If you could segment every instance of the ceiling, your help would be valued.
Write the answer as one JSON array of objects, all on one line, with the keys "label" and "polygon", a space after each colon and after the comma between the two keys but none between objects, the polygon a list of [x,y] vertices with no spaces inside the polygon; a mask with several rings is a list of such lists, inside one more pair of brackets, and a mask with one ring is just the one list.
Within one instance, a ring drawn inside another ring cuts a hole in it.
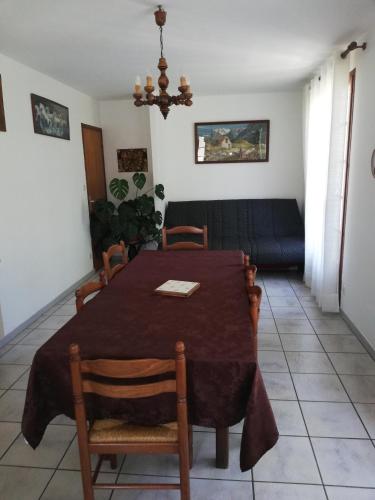
[{"label": "ceiling", "polygon": [[[169,66],[170,89],[175,92],[178,74],[185,73],[190,78],[193,92],[198,95],[241,93],[299,88],[321,61],[335,49],[351,41],[353,37],[365,32],[375,21],[375,0],[237,0],[230,2],[222,0],[165,0],[163,5],[168,14],[164,34],[165,53]],[[145,77],[150,70],[154,76],[158,75],[157,65],[159,54],[159,33],[153,15],[157,1],[140,0],[0,0],[0,52],[28,65],[96,98],[105,99],[126,97],[131,94],[136,74]]]}]

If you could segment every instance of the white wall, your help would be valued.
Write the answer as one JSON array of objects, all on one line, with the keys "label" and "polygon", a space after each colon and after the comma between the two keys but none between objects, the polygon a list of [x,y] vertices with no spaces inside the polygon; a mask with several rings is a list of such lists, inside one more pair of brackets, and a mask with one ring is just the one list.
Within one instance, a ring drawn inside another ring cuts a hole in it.
[{"label": "white wall", "polygon": [[375,147],[375,47],[375,31],[367,36],[368,48],[364,51],[356,51],[356,83],[352,138],[347,215],[343,278],[342,309],[375,350],[375,267],[374,263],[375,249],[375,227],[374,223],[375,205],[375,181],[370,172],[370,161],[372,152]]},{"label": "white wall", "polygon": [[[89,229],[86,187],[81,130],[81,122],[98,125],[98,107],[93,99],[0,54],[0,72],[2,76],[7,132],[0,134],[0,299],[5,334],[9,333],[82,277],[92,269],[91,248]],[[33,130],[30,93],[37,93],[69,107],[71,140],[67,141],[35,134]]]},{"label": "white wall", "polygon": [[[302,94],[298,92],[286,92],[244,95],[195,97],[192,108],[180,107],[172,107],[165,122],[158,109],[150,109],[151,136],[154,176],[155,183],[165,184],[166,199],[171,201],[209,199],[252,198],[296,198],[301,209],[303,205],[304,191],[302,156]],[[213,164],[195,165],[194,160],[195,151],[194,138],[194,122],[245,120],[248,119],[270,119],[270,159],[269,163]]]},{"label": "white wall", "polygon": [[[135,189],[131,177],[135,174],[129,173],[118,172],[117,149],[138,148],[147,148],[148,162],[148,173],[145,173],[146,177],[146,183],[143,192],[152,186],[152,160],[150,134],[150,127],[149,112],[147,107],[140,108],[136,108],[132,100],[116,100],[112,101],[100,101],[100,115],[101,125],[103,129],[103,138],[107,186],[113,177],[126,178],[129,182],[130,188],[128,198],[132,198],[135,194]],[[108,190],[108,197],[114,201],[113,199]]]}]

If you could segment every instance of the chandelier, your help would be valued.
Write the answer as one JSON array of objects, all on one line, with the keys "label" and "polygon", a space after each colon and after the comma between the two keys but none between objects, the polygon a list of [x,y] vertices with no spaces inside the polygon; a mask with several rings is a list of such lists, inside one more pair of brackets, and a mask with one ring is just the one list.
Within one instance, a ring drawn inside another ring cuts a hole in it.
[{"label": "chandelier", "polygon": [[168,67],[167,62],[163,54],[163,27],[166,21],[166,11],[159,4],[158,10],[154,12],[155,17],[155,21],[160,30],[160,56],[158,66],[157,66],[160,71],[160,75],[158,79],[159,95],[154,95],[153,92],[155,89],[153,85],[152,76],[146,76],[146,86],[144,87],[145,97],[143,96],[140,77],[136,78],[133,97],[135,106],[139,107],[145,105],[158,105],[162,114],[166,120],[171,104],[190,106],[193,104],[191,99],[192,95],[189,83],[183,74],[180,78],[180,85],[178,89],[180,93],[176,96],[172,96],[168,94],[167,89],[169,84],[169,80],[166,73]]}]

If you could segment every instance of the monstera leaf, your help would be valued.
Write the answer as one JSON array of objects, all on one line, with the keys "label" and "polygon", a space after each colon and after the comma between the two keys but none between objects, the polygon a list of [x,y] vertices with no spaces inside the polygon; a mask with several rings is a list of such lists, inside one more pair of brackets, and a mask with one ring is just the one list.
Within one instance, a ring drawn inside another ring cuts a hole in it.
[{"label": "monstera leaf", "polygon": [[159,199],[163,200],[165,197],[164,190],[164,186],[161,184],[157,184],[155,187],[155,194]]},{"label": "monstera leaf", "polygon": [[104,224],[109,223],[111,218],[114,213],[115,209],[115,205],[111,202],[104,200],[96,200],[94,204],[94,212],[100,222]]},{"label": "monstera leaf", "polygon": [[159,225],[161,225],[163,220],[162,215],[160,211],[156,211],[153,215],[152,217],[154,222]]},{"label": "monstera leaf", "polygon": [[137,189],[142,190],[144,186],[146,181],[146,177],[144,173],[138,173],[138,172],[133,175],[132,179]]},{"label": "monstera leaf", "polygon": [[137,209],[140,215],[142,216],[146,216],[151,215],[154,211],[154,198],[146,195],[142,195],[136,199],[137,203]]},{"label": "monstera leaf", "polygon": [[125,179],[121,179],[115,178],[110,181],[109,188],[111,193],[116,199],[120,200],[124,200],[127,195],[129,191],[129,184],[127,180]]}]

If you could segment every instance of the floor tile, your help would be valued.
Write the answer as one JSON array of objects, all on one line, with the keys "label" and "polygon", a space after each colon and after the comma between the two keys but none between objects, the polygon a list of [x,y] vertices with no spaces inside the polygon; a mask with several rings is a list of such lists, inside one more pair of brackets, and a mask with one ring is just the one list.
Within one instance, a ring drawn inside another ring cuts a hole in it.
[{"label": "floor tile", "polygon": [[334,373],[334,370],[330,361],[328,357],[325,353],[307,352],[285,352],[286,357],[289,365],[290,371],[293,373],[314,373],[327,374]]},{"label": "floor tile", "polygon": [[310,288],[309,288],[303,284],[292,284],[292,287],[297,297],[309,297],[311,296],[311,292]]},{"label": "floor tile", "polygon": [[277,307],[273,306],[272,309],[273,314],[275,319],[306,319],[306,315],[301,307]]},{"label": "floor tile", "polygon": [[[72,443],[69,447],[63,459],[59,465],[58,469],[64,469],[76,471],[80,471],[80,465],[79,452],[78,447],[77,438],[75,438]],[[123,461],[123,457],[119,455],[118,458],[118,465],[116,469],[112,470],[108,461],[104,461],[101,467],[101,472],[108,472],[112,473],[114,472],[118,472]],[[97,462],[97,456],[91,454],[91,460],[92,470],[94,470],[96,466]],[[55,427],[60,427],[59,425]],[[73,427],[70,428],[74,429]]]},{"label": "floor tile", "polygon": [[[250,482],[242,481],[220,481],[200,479],[190,479],[191,500],[206,500],[210,499],[221,500],[252,500],[252,487]],[[112,497],[112,500],[180,500],[180,495],[179,491],[146,491],[142,492],[138,491],[121,491],[117,490]],[[168,477],[121,474],[118,482],[174,482],[177,478]]]},{"label": "floor tile", "polygon": [[57,416],[51,421],[51,424],[56,425],[67,425],[76,426],[76,421],[62,414]]},{"label": "floor tile", "polygon": [[369,433],[371,438],[375,438],[375,404],[364,404],[356,403],[355,406],[366,428]]},{"label": "floor tile", "polygon": [[64,316],[60,316],[52,315],[46,319],[38,326],[39,328],[48,329],[59,329],[73,317],[73,315]]},{"label": "floor tile", "polygon": [[29,345],[21,345],[19,344],[12,347],[12,349],[5,353],[0,359],[0,364],[6,363],[7,364],[17,364],[30,365],[32,362],[35,353],[38,348],[37,346]]},{"label": "floor tile", "polygon": [[323,352],[323,348],[316,335],[308,335],[298,334],[300,335],[292,334],[280,334],[280,338],[285,351]]},{"label": "floor tile", "polygon": [[12,348],[13,348],[13,344],[9,343],[0,348],[0,357],[2,356]]},{"label": "floor tile", "polygon": [[293,296],[285,296],[287,297],[279,296],[273,296],[269,297],[269,302],[272,308],[275,307],[293,307],[293,306],[301,308],[300,303],[297,297]]},{"label": "floor tile", "polygon": [[53,473],[53,470],[30,468],[12,467],[0,466],[0,498],[6,500],[38,500]]},{"label": "floor tile", "polygon": [[280,435],[285,435],[306,436],[307,434],[306,428],[303,419],[299,405],[297,401],[292,401],[270,400]]},{"label": "floor tile", "polygon": [[324,334],[348,334],[352,333],[348,326],[343,319],[339,318],[340,319],[312,319],[311,322],[312,325],[317,334],[321,335]]},{"label": "floor tile", "polygon": [[361,376],[345,375],[341,375],[340,378],[352,401],[356,403],[375,403],[375,376]]},{"label": "floor tile", "polygon": [[64,305],[58,308],[54,313],[54,315],[59,316],[59,315],[66,316],[71,316],[76,314],[76,308],[75,304],[64,304]]},{"label": "floor tile", "polygon": [[327,500],[322,486],[314,485],[283,484],[271,483],[260,483],[254,482],[256,500]]},{"label": "floor tile", "polygon": [[27,369],[23,375],[11,386],[12,389],[21,390],[26,390],[27,388],[29,378],[30,370],[31,369]]},{"label": "floor tile", "polygon": [[[239,465],[239,456],[241,439],[241,435],[237,434],[230,434],[229,461],[229,467],[226,469],[217,469],[215,466],[215,433],[198,432],[194,434],[194,452],[193,467],[190,472],[190,478],[228,479],[237,480],[251,480],[251,471],[241,473]],[[179,473],[177,456],[171,455],[154,456],[150,455],[128,455],[121,471],[131,474],[161,475],[178,477]]]},{"label": "floor tile", "polygon": [[370,440],[342,439],[318,438],[312,438],[312,443],[318,462],[324,483],[328,485],[352,486],[363,487],[375,487],[375,449]]},{"label": "floor tile", "polygon": [[338,374],[357,375],[375,375],[375,361],[367,354],[360,354],[338,353],[330,353],[329,356]]},{"label": "floor tile", "polygon": [[293,379],[299,399],[303,400],[312,401],[344,402],[348,402],[349,400],[347,395],[339,379],[336,375],[322,374],[292,374]]},{"label": "floor tile", "polygon": [[[40,500],[82,500],[83,497],[81,477],[81,473],[77,471],[73,471],[57,470],[47,487]],[[108,500],[111,495],[111,490],[95,490],[95,500]],[[101,473],[98,478],[98,482],[116,482],[117,474]]]},{"label": "floor tile", "polygon": [[293,291],[292,287],[291,287],[287,285],[267,285],[267,282],[266,284],[266,292],[268,296],[269,297],[276,296],[280,296],[284,297],[286,296],[290,296],[294,297],[295,295],[294,291]]},{"label": "floor tile", "polygon": [[41,346],[59,330],[55,329],[51,329],[37,328],[32,331],[20,341],[18,345],[23,345],[25,344],[30,345]]},{"label": "floor tile", "polygon": [[330,486],[326,488],[329,500],[374,500],[375,496],[375,490],[371,489],[354,488],[344,487],[332,487]]},{"label": "floor tile", "polygon": [[35,450],[25,443],[23,435],[20,435],[12,446],[3,457],[0,463],[2,465],[31,466],[37,467],[54,468],[57,466],[72,440],[75,434],[75,428],[70,426],[55,426],[48,426],[40,444]]},{"label": "floor tile", "polygon": [[279,333],[307,334],[313,334],[315,333],[308,319],[276,319],[277,328]]},{"label": "floor tile", "polygon": [[0,421],[17,422],[21,422],[24,406],[26,392],[18,390],[8,390],[0,399]]},{"label": "floor tile", "polygon": [[282,347],[279,336],[274,334],[263,334],[258,336],[258,349],[263,351],[267,350],[276,351],[282,351]]},{"label": "floor tile", "polygon": [[275,446],[263,456],[253,469],[254,477],[255,481],[283,482],[320,484],[321,482],[310,443],[308,438],[304,437],[291,437],[281,436]]},{"label": "floor tile", "polygon": [[8,389],[13,383],[17,381],[26,370],[27,372],[27,366],[8,364],[10,365],[0,365],[0,389]]},{"label": "floor tile", "polygon": [[310,295],[306,295],[308,296],[302,296],[298,297],[298,299],[300,303],[303,307],[318,307],[316,301],[314,297]]},{"label": "floor tile", "polygon": [[269,351],[258,351],[258,360],[260,368],[262,373],[265,372],[289,372],[288,367],[286,361],[285,356],[283,352]]},{"label": "floor tile", "polygon": [[306,303],[303,307],[307,317],[310,319],[339,319],[340,317],[339,313],[327,313],[322,311],[320,307],[316,306],[306,305]]},{"label": "floor tile", "polygon": [[291,377],[289,373],[266,373],[268,372],[262,374],[262,376],[266,389],[269,399],[291,400],[295,400],[297,399],[293,384]]},{"label": "floor tile", "polygon": [[19,423],[1,422],[0,425],[0,457],[2,456],[18,435],[21,429]]},{"label": "floor tile", "polygon": [[351,403],[305,402],[300,402],[302,410],[310,436],[319,437],[361,438],[365,440],[368,436],[357,414]]},{"label": "floor tile", "polygon": [[261,333],[277,333],[276,325],[274,319],[268,319],[260,317],[258,325],[258,332]]},{"label": "floor tile", "polygon": [[273,319],[273,314],[270,308],[265,308],[267,309],[260,309],[259,318],[264,319]]},{"label": "floor tile", "polygon": [[364,353],[367,351],[365,349],[359,341],[354,335],[320,335],[319,338],[324,347],[327,352],[339,352],[360,353]]}]

